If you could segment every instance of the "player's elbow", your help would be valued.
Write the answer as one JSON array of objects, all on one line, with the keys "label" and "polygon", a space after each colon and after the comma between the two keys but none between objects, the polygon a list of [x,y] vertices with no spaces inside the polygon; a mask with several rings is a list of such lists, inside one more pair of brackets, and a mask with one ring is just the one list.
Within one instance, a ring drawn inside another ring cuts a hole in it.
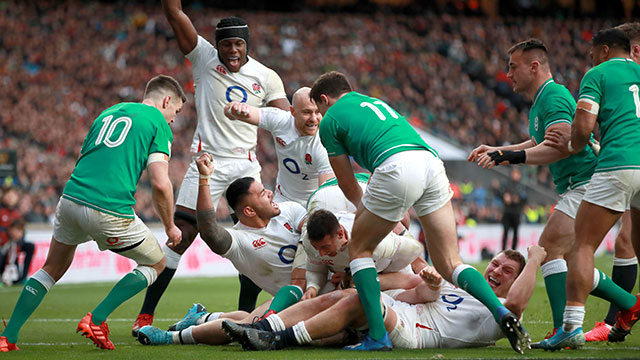
[{"label": "player's elbow", "polygon": [[152,191],[155,194],[167,194],[172,193],[173,189],[172,190],[172,185],[169,179],[167,178],[164,178],[160,179],[152,179],[151,183]]}]

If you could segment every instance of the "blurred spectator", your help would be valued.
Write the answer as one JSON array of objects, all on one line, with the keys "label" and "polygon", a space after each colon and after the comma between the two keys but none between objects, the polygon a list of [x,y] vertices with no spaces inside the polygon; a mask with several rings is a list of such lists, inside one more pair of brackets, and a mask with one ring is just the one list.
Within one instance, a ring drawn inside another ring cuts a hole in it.
[{"label": "blurred spectator", "polygon": [[[25,280],[28,275],[31,263],[35,250],[34,244],[25,241],[25,222],[21,219],[17,219],[10,224],[8,230],[8,240],[4,245],[0,246],[0,273],[2,280],[2,284],[6,286],[10,286],[15,283],[21,284]],[[20,264],[21,255],[24,255],[22,264]]]},{"label": "blurred spectator", "polygon": [[526,191],[521,182],[521,171],[516,167],[512,167],[510,173],[510,179],[502,188],[502,198],[503,204],[502,217],[503,233],[502,246],[503,250],[507,250],[507,243],[509,230],[512,230],[512,240],[511,249],[517,249],[518,239],[518,232],[523,210],[527,197]]},{"label": "blurred spectator", "polygon": [[3,188],[0,200],[0,246],[2,246],[8,242],[9,238],[8,233],[11,223],[21,218],[21,215],[18,209],[19,196],[18,190],[14,187]]}]

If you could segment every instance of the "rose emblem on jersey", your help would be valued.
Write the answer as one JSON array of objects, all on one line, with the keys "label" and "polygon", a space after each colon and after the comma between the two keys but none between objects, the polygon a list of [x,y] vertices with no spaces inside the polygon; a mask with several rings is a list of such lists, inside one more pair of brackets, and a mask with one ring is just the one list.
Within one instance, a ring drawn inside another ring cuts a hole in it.
[{"label": "rose emblem on jersey", "polygon": [[288,231],[293,232],[293,228],[292,227],[289,223],[285,223],[284,226]]},{"label": "rose emblem on jersey", "polygon": [[284,147],[286,146],[286,142],[282,139],[280,137],[276,137],[276,141],[280,146]]},{"label": "rose emblem on jersey", "polygon": [[257,83],[253,83],[252,86],[252,88],[255,94],[259,94],[261,91],[261,86]]},{"label": "rose emblem on jersey", "polygon": [[307,165],[311,165],[312,163],[312,158],[310,154],[308,153],[306,153],[305,156],[305,162]]}]

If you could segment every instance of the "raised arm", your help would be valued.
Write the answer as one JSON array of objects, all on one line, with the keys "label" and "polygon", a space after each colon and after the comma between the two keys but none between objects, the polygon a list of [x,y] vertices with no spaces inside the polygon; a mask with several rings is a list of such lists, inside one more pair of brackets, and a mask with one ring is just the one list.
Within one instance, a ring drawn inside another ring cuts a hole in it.
[{"label": "raised arm", "polygon": [[250,105],[246,103],[234,102],[229,103],[225,105],[224,112],[225,116],[231,120],[237,120],[253,125],[258,126],[260,118],[260,113],[259,108]]},{"label": "raised arm", "polygon": [[196,211],[197,223],[201,238],[209,247],[214,252],[219,255],[225,254],[230,248],[232,241],[231,235],[222,227],[217,224],[216,219],[216,209],[214,208],[209,189],[209,180],[210,176],[213,172],[213,159],[211,155],[207,153],[203,153],[196,161],[197,166],[200,174]]},{"label": "raised arm", "polygon": [[533,245],[528,248],[528,260],[523,270],[512,285],[508,293],[504,306],[511,311],[517,316],[520,317],[526,308],[534,290],[536,281],[537,272],[546,256],[546,251],[541,247],[537,245]]},{"label": "raised arm", "polygon": [[173,204],[173,188],[168,173],[168,162],[162,161],[156,161],[149,164],[147,170],[149,174],[152,188],[152,197],[155,208],[165,228],[165,231],[168,237],[167,244],[172,246],[176,246],[181,242],[182,234],[180,230],[174,223]]},{"label": "raised arm", "polygon": [[187,15],[182,10],[181,0],[162,0],[163,11],[173,30],[180,49],[184,55],[189,53],[196,47],[198,39],[198,34],[193,24]]}]

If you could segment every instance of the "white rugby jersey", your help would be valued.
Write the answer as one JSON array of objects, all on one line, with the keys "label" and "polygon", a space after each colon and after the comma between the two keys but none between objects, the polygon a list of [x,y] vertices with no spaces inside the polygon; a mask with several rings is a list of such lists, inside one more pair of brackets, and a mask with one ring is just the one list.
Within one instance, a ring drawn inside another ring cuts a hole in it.
[{"label": "white rugby jersey", "polygon": [[232,237],[232,244],[228,251],[222,256],[230,260],[238,271],[248,277],[257,285],[264,290],[273,295],[283,286],[288,285],[291,280],[292,265],[299,241],[300,234],[297,228],[306,215],[305,209],[297,203],[291,202],[279,203],[281,214],[271,219],[266,227],[257,229],[246,226],[239,222],[227,230]]},{"label": "white rugby jersey", "polygon": [[192,62],[195,93],[195,103],[198,122],[190,152],[197,153],[203,150],[219,157],[243,158],[254,157],[257,140],[257,130],[255,126],[238,121],[229,120],[224,114],[224,106],[231,101],[245,102],[256,107],[266,106],[271,101],[286,97],[282,81],[276,73],[252,58],[235,73],[229,72],[219,58],[218,53],[214,46],[202,37],[198,36],[197,46],[185,57]]},{"label": "white rugby jersey", "polygon": [[301,136],[295,127],[293,115],[289,112],[276,108],[261,108],[259,126],[272,134],[277,155],[278,165],[276,192],[280,192],[288,200],[297,202],[305,207],[308,198],[318,187],[318,175],[332,172],[326,149],[322,145],[318,133],[313,136]]},{"label": "white rugby jersey", "polygon": [[[424,304],[411,305],[406,303],[394,300],[387,296],[383,296],[384,303],[394,309],[398,315],[398,319],[408,323],[401,325],[412,330],[417,339],[417,348],[452,348],[490,346],[504,336],[499,326],[495,321],[489,309],[476,299],[465,291],[444,280],[440,295],[436,301]],[[505,300],[501,298],[501,303]]]},{"label": "white rugby jersey", "polygon": [[[317,209],[325,209],[335,214],[341,212],[355,212],[356,208],[346,197],[337,184],[327,186],[326,184],[334,179],[334,178],[329,180],[309,197],[306,206],[309,213],[310,213]],[[363,181],[357,180],[364,194],[366,189],[367,183]]]},{"label": "white rugby jersey", "polygon": [[[339,250],[335,257],[325,256],[321,256],[317,250],[312,246],[305,232],[302,241],[304,249],[307,254],[307,263],[306,268],[309,273],[313,272],[323,274],[325,280],[327,277],[327,270],[334,272],[343,272],[348,268],[350,263],[349,258],[348,244]],[[390,233],[376,246],[372,257],[375,263],[377,272],[383,272],[391,265],[394,256],[399,250],[403,246],[412,248],[408,251],[416,254],[421,252],[422,248],[415,239],[405,236],[401,236],[394,233]],[[353,213],[343,212],[336,214],[338,221],[344,228],[350,239],[355,217]],[[321,288],[325,284],[314,284],[310,283],[308,286],[317,285]],[[403,268],[411,262],[408,261],[400,266]],[[310,276],[306,279],[314,281]],[[415,257],[409,260],[413,261]]]}]

